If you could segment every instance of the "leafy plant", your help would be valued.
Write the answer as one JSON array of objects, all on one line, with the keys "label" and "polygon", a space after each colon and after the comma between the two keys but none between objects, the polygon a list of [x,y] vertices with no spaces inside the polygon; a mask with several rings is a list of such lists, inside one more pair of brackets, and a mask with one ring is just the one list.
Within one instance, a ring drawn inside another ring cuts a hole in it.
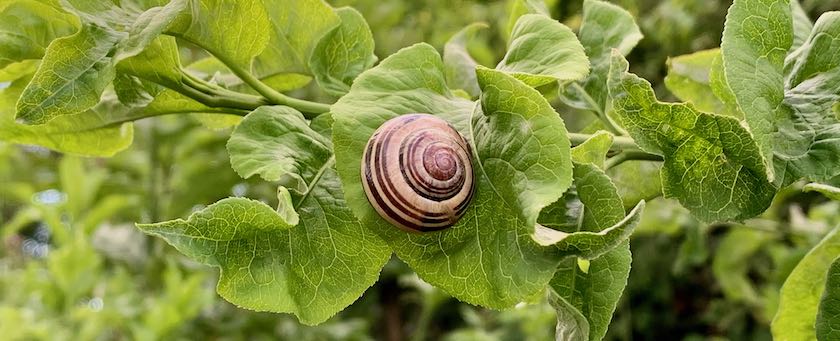
[{"label": "leafy plant", "polygon": [[[445,44],[442,54],[431,45],[417,42],[381,59],[375,53],[374,34],[362,14],[350,7],[334,8],[321,1],[227,0],[38,1],[10,0],[0,3],[0,35],[0,99],[0,139],[86,156],[111,156],[132,145],[134,121],[165,115],[187,115],[214,129],[233,127],[226,145],[231,168],[245,180],[256,176],[276,187],[276,198],[226,198],[197,210],[187,218],[136,226],[166,241],[191,259],[221,269],[216,291],[228,301],[247,309],[294,314],[303,324],[320,324],[358,299],[375,281],[393,253],[424,281],[464,302],[501,310],[548,296],[557,313],[557,339],[598,340],[604,337],[631,273],[630,236],[641,223],[646,201],[661,195],[675,200],[702,223],[736,223],[762,215],[797,182],[816,182],[804,187],[836,198],[835,178],[840,176],[839,130],[840,82],[840,13],[826,12],[813,24],[795,0],[737,0],[730,6],[720,48],[671,59],[665,85],[685,103],[662,102],[648,81],[632,73],[626,58],[643,37],[633,15],[616,5],[597,0],[584,0],[578,31],[552,18],[550,9],[541,1],[516,1],[503,32],[506,50],[495,66],[469,48],[486,24],[468,25]],[[453,228],[416,235],[397,229],[380,216],[368,202],[359,173],[367,141],[385,120],[411,113],[429,113],[450,122],[471,144],[475,183],[473,202]],[[782,287],[778,307],[761,305],[759,289],[752,288],[737,260],[748,257],[773,239],[760,233],[733,230],[720,246],[713,268],[727,297],[748,303],[757,316],[773,316],[773,336],[782,339],[830,338],[836,318],[835,266],[828,265],[839,256],[829,235],[802,260]],[[561,113],[567,109],[592,112],[595,122],[570,132]],[[742,238],[752,243],[740,249],[734,245]]]}]

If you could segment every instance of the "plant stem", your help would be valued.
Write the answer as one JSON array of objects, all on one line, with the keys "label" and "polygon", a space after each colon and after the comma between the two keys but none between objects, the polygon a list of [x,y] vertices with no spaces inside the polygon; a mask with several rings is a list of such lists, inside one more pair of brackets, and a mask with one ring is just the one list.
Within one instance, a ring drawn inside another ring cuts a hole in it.
[{"label": "plant stem", "polygon": [[597,117],[601,120],[609,131],[615,135],[619,136],[622,135],[621,130],[615,124],[607,115],[603,108],[588,94],[584,88],[580,86],[577,82],[572,82],[571,86],[579,92],[592,109],[591,111],[595,113]]},{"label": "plant stem", "polygon": [[627,161],[635,160],[652,161],[663,161],[663,158],[661,156],[644,152],[640,150],[625,150],[609,159],[605,162],[605,170],[615,167]]},{"label": "plant stem", "polygon": [[[636,144],[632,138],[623,136],[613,136],[613,147],[623,150],[628,149],[640,149]],[[569,133],[568,136],[573,146],[580,145],[593,136],[589,134]]]},{"label": "plant stem", "polygon": [[243,81],[267,99],[273,104],[289,106],[302,112],[307,119],[312,119],[323,113],[330,112],[330,105],[322,103],[303,100],[287,96],[275,90],[260,80],[251,73],[244,69],[220,56],[215,56],[224,64],[237,76]]}]

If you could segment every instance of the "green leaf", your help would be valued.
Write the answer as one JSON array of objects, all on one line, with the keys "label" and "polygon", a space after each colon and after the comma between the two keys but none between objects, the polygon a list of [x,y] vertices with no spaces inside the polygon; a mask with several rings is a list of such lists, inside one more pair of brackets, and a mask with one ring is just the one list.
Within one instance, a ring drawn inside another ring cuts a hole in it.
[{"label": "green leaf", "polygon": [[779,117],[784,97],[783,76],[782,71],[786,55],[793,42],[793,29],[789,0],[736,0],[730,8],[727,17],[721,47],[725,77],[732,90],[768,165],[768,173],[773,180],[772,154],[773,150],[772,145],[775,117]]},{"label": "green leaf", "polygon": [[571,155],[574,162],[583,163],[590,163],[602,169],[604,168],[604,162],[607,154],[613,143],[613,135],[604,131],[598,131],[588,139],[581,144],[571,149]]},{"label": "green leaf", "polygon": [[700,111],[730,116],[735,116],[729,113],[726,105],[713,93],[711,82],[711,74],[714,61],[720,54],[720,49],[711,49],[668,59],[668,74],[665,79],[665,84],[670,91],[682,101],[691,103]]},{"label": "green leaf", "polygon": [[606,105],[608,97],[607,80],[610,68],[610,58],[612,49],[616,49],[623,55],[627,55],[638,43],[644,37],[631,14],[619,6],[604,1],[592,0],[586,0],[583,4],[583,16],[578,36],[592,65],[592,70],[585,79],[578,81],[564,89],[563,99],[566,104],[580,109],[598,112],[606,112]]},{"label": "green leaf", "polygon": [[0,5],[0,70],[13,63],[34,59],[42,59],[48,46],[54,39],[74,34],[79,26],[78,19],[49,4],[40,1],[30,0],[19,0],[15,1],[3,1]]},{"label": "green leaf", "polygon": [[738,105],[737,99],[734,93],[728,83],[724,69],[722,56],[719,52],[713,61],[712,64],[709,76],[711,89],[716,98],[722,102],[726,110],[722,114],[730,115],[744,121],[744,115]]},{"label": "green leaf", "polygon": [[374,41],[372,33],[363,16],[353,8],[346,7],[335,10],[341,20],[341,24],[325,35],[316,45],[309,61],[309,65],[318,83],[327,93],[339,97],[348,92],[353,81],[360,73],[370,68],[378,60],[374,53]]},{"label": "green leaf", "polygon": [[101,93],[114,77],[113,58],[111,54],[116,45],[124,36],[109,30],[95,26],[86,25],[78,32],[71,36],[57,39],[49,46],[42,62],[31,83],[24,91],[17,105],[17,117],[29,124],[44,124],[58,116],[77,114],[98,104]]},{"label": "green leaf", "polygon": [[496,69],[510,74],[529,85],[533,87],[543,86],[555,81],[572,81],[586,77],[589,71],[589,62],[583,48],[575,35],[568,27],[545,15],[533,14],[526,14],[519,18],[513,30],[507,53],[497,66]]},{"label": "green leaf", "polygon": [[120,61],[138,54],[173,22],[186,7],[186,0],[176,0],[162,7],[155,7],[139,13],[135,8],[130,11],[124,10],[109,3],[81,1],[65,2],[69,9],[81,17],[85,25],[74,35],[56,40],[48,47],[43,60],[31,83],[23,93],[17,105],[17,117],[30,124],[43,124],[56,117],[81,113],[97,104],[104,89],[115,78],[115,65]]},{"label": "green leaf", "polygon": [[815,183],[811,183],[804,186],[803,189],[804,192],[817,192],[822,194],[832,200],[840,201],[840,188],[835,187],[830,185]]},{"label": "green leaf", "polygon": [[169,33],[200,46],[225,63],[234,65],[246,69],[250,69],[252,59],[263,52],[269,42],[269,33],[272,29],[268,13],[261,0],[202,0],[190,2],[191,18],[180,18],[173,26],[168,29]]},{"label": "green leaf", "polygon": [[[613,313],[626,284],[630,269],[631,257],[628,238],[640,218],[641,209],[636,209],[630,214],[632,222],[625,221],[624,207],[615,187],[603,171],[594,164],[603,163],[612,141],[611,135],[601,132],[573,149],[575,191],[568,191],[561,200],[548,207],[555,207],[555,212],[542,211],[538,221],[543,224],[546,220],[559,221],[567,220],[560,229],[564,232],[572,232],[571,236],[588,234],[599,232],[618,236],[619,243],[601,243],[611,248],[606,253],[589,261],[589,267],[584,270],[579,265],[579,258],[569,257],[562,261],[550,284],[553,290],[575,309],[580,311],[587,320],[587,333],[591,340],[601,340],[605,334]],[[608,232],[615,226],[623,226],[625,233]],[[565,211],[556,207],[563,204]]]},{"label": "green leaf", "polygon": [[[584,259],[595,259],[618,247],[628,239],[639,222],[646,202],[642,201],[623,219],[614,225],[596,232],[584,231],[570,233],[538,226],[534,238],[541,245],[556,247],[561,255],[572,256],[577,256]],[[583,226],[589,226],[585,222]],[[586,214],[583,219],[586,220]],[[623,209],[623,205],[619,206]]]},{"label": "green leaf", "polygon": [[[333,170],[327,170],[311,194],[295,204],[300,215],[300,223],[294,226],[271,208],[260,202],[242,198],[227,198],[191,215],[188,219],[137,226],[145,232],[162,238],[189,257],[199,262],[220,268],[221,273],[217,288],[218,293],[227,300],[241,307],[259,311],[284,312],[295,314],[303,324],[317,324],[324,321],[354,301],[377,280],[381,268],[388,259],[390,253],[381,240],[364,229],[343,204],[338,179]],[[285,213],[292,204],[286,196],[281,195],[280,211]]]},{"label": "green leaf", "polygon": [[798,0],[791,0],[790,2],[792,13],[793,22],[794,40],[790,51],[792,52],[802,46],[808,38],[814,26],[804,9],[802,7]]},{"label": "green leaf", "polygon": [[660,175],[662,164],[658,162],[642,161],[631,160],[620,164],[607,170],[608,174],[617,188],[619,194],[624,204],[625,209],[629,210],[639,202],[643,200],[649,201],[662,195],[662,187]]},{"label": "green leaf", "polygon": [[124,60],[117,64],[117,70],[122,73],[133,75],[151,82],[171,87],[175,87],[180,84],[182,76],[181,73],[181,65],[176,38],[169,36],[160,36],[149,44],[144,51],[133,57]]},{"label": "green leaf", "polygon": [[449,39],[444,46],[443,59],[445,66],[445,72],[447,83],[451,89],[461,89],[465,91],[473,98],[478,97],[480,92],[475,73],[475,69],[479,64],[471,56],[467,48],[469,40],[480,30],[488,27],[487,23],[473,23],[459,31]]},{"label": "green leaf", "polygon": [[[296,1],[274,0],[261,0],[268,12],[270,25],[263,30],[262,25],[257,32],[268,34],[268,44],[263,52],[254,60],[253,71],[258,78],[265,78],[276,74],[289,73],[310,74],[309,63],[313,54],[313,50],[323,36],[339,25],[343,19],[338,16],[331,7],[322,0],[300,0]],[[247,11],[243,13],[247,19],[243,21],[236,21],[250,26],[250,16]]]},{"label": "green leaf", "polygon": [[746,303],[758,307],[761,303],[761,298],[752,283],[752,279],[748,277],[749,261],[764,244],[772,239],[772,234],[744,227],[736,228],[729,231],[717,247],[712,265],[713,273],[724,294],[729,300]]},{"label": "green leaf", "polygon": [[7,142],[22,144],[34,144],[65,153],[86,156],[100,156],[109,157],[131,145],[133,138],[133,127],[130,123],[122,124],[110,119],[111,112],[99,112],[90,110],[78,115],[62,116],[42,125],[31,126],[15,122],[14,105],[31,78],[30,73],[14,81],[9,88],[0,90],[0,140]]},{"label": "green leaf", "polygon": [[778,311],[771,324],[771,330],[774,339],[784,341],[812,340],[816,339],[815,324],[820,299],[826,283],[826,275],[832,262],[840,256],[840,234],[836,228],[831,232],[802,259],[786,279],[781,289],[781,294]]},{"label": "green leaf", "polygon": [[796,53],[797,60],[790,66],[785,87],[782,116],[774,119],[775,127],[778,131],[773,133],[774,163],[778,183],[786,185],[802,177],[818,181],[826,180],[840,174],[840,170],[836,166],[840,160],[840,122],[831,108],[840,101],[840,55],[828,52],[840,49],[840,12],[828,12],[818,19],[808,40]]},{"label": "green leaf", "polygon": [[509,15],[505,29],[503,32],[505,38],[509,43],[511,34],[520,17],[527,14],[538,14],[550,17],[550,13],[545,0],[512,0],[508,2],[509,6]]},{"label": "green leaf", "polygon": [[648,152],[662,155],[665,159],[661,173],[663,190],[666,197],[676,198],[698,218],[705,221],[739,220],[753,217],[763,212],[770,204],[776,190],[767,180],[759,151],[749,132],[745,130],[735,118],[702,113],[690,105],[658,102],[650,85],[647,81],[628,72],[628,63],[621,55],[614,54],[611,74],[609,81],[615,116],[628,131],[640,147]]},{"label": "green leaf", "polygon": [[312,130],[301,113],[289,107],[268,107],[264,106],[257,109],[246,116],[242,123],[237,126],[227,144],[233,169],[244,179],[258,174],[267,181],[280,181],[283,186],[301,193],[307,192],[309,183],[323,172],[324,162],[332,157],[332,145],[329,139]]},{"label": "green leaf", "polygon": [[[551,278],[559,259],[554,248],[541,247],[531,238],[539,210],[559,198],[571,182],[570,148],[562,120],[541,95],[532,88],[503,73],[482,68],[476,73],[483,92],[481,106],[453,95],[446,84],[441,56],[428,44],[420,44],[400,50],[358,77],[349,93],[332,106],[334,142],[337,168],[350,207],[363,225],[383,237],[402,260],[411,266],[421,278],[461,300],[493,308],[507,308],[540,292]],[[419,234],[405,232],[391,225],[378,215],[366,198],[360,178],[361,162],[366,143],[376,129],[387,120],[407,113],[430,113],[448,121],[472,143],[475,154],[473,161],[475,174],[474,197],[463,217],[451,228],[436,232]]]},{"label": "green leaf", "polygon": [[589,332],[590,328],[587,320],[578,309],[573,306],[554,292],[550,293],[549,302],[555,309],[557,313],[557,325],[555,331],[555,339],[567,341],[585,341],[590,340]]},{"label": "green leaf", "polygon": [[834,260],[829,270],[824,291],[819,306],[815,327],[817,340],[824,341],[840,339],[840,258]]}]

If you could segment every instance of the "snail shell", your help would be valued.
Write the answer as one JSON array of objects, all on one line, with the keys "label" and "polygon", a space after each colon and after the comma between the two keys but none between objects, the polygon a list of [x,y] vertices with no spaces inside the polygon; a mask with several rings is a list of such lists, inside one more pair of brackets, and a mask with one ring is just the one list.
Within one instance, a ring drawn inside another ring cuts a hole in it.
[{"label": "snail shell", "polygon": [[361,168],[364,189],[368,199],[379,215],[391,223],[407,231],[420,232],[436,231],[452,226],[464,214],[473,194],[473,176],[470,145],[447,121],[428,114],[408,114],[389,120],[379,127],[367,143]]}]

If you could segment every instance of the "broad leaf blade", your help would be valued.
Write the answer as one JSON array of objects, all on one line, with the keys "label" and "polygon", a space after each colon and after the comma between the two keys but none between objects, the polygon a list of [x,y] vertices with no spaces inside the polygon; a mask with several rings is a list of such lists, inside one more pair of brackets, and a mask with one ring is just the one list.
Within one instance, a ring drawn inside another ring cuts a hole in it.
[{"label": "broad leaf blade", "polygon": [[244,179],[257,174],[267,181],[280,181],[283,186],[301,193],[307,192],[309,184],[321,173],[326,161],[332,157],[332,145],[330,141],[310,128],[301,113],[289,107],[260,107],[251,113],[237,126],[227,144],[233,169]]},{"label": "broad leaf blade", "polygon": [[49,4],[33,0],[20,0],[16,1],[4,1],[0,6],[0,70],[11,64],[25,60],[42,58],[49,44],[55,39],[73,34],[78,28],[78,19]]},{"label": "broad leaf blade", "polygon": [[120,40],[124,38],[124,34],[120,34],[97,26],[87,25],[74,35],[55,40],[48,48],[42,62],[31,83],[24,91],[17,105],[17,117],[29,124],[43,124],[58,116],[77,114],[97,104],[102,92],[114,77],[114,60],[111,54]]},{"label": "broad leaf blade", "polygon": [[263,52],[255,59],[252,71],[260,78],[265,78],[278,74],[287,73],[310,74],[309,63],[315,46],[323,36],[341,23],[341,19],[328,4],[321,0],[298,0],[294,1],[276,0],[261,0],[267,10],[270,26],[260,31],[268,36],[268,44]]},{"label": "broad leaf blade", "polygon": [[533,87],[537,87],[548,84],[554,81],[571,81],[583,78],[589,73],[589,62],[583,48],[575,35],[568,27],[545,15],[533,14],[527,14],[520,17],[514,27],[507,53],[495,69],[509,73],[518,79]]},{"label": "broad leaf blade", "polygon": [[578,36],[590,61],[592,70],[587,77],[564,89],[563,100],[569,105],[580,109],[606,113],[606,106],[608,97],[607,80],[610,67],[610,58],[612,49],[616,49],[623,55],[627,55],[638,43],[644,36],[630,13],[618,6],[604,1],[594,0],[585,0],[583,6],[583,16]]},{"label": "broad leaf blade", "polygon": [[[539,292],[549,281],[559,260],[552,249],[539,246],[531,238],[537,214],[543,206],[558,199],[571,181],[571,165],[569,159],[569,142],[564,136],[564,123],[538,92],[513,78],[497,71],[482,69],[478,71],[478,79],[484,90],[480,109],[474,103],[455,96],[447,88],[441,56],[429,45],[419,44],[399,51],[364,73],[355,81],[350,92],[333,105],[333,140],[336,150],[336,163],[350,207],[365,226],[383,237],[402,260],[409,264],[424,280],[467,302],[495,308],[507,308]],[[456,226],[438,232],[418,234],[404,232],[382,219],[368,202],[360,180],[361,159],[366,143],[375,130],[384,122],[399,115],[418,112],[433,114],[448,121],[474,145],[475,194],[469,207]]]},{"label": "broad leaf blade", "polygon": [[817,340],[826,341],[840,339],[840,258],[834,260],[828,272],[825,288],[820,302],[815,325]]},{"label": "broad leaf blade", "polygon": [[[220,295],[236,305],[253,310],[294,313],[305,324],[317,324],[324,321],[357,299],[377,278],[390,253],[378,238],[364,229],[343,204],[337,176],[330,169],[313,190],[312,194],[296,205],[301,213],[298,226],[292,226],[270,207],[260,202],[242,198],[229,198],[216,203],[184,220],[180,219],[156,224],[138,225],[145,232],[160,237],[194,260],[220,268],[221,274],[217,289]],[[281,196],[281,207],[292,206],[287,196]]]},{"label": "broad leaf blade", "polygon": [[335,11],[341,20],[341,24],[325,35],[316,45],[309,61],[309,65],[319,85],[329,94],[340,97],[348,91],[354,79],[362,72],[370,68],[376,62],[377,58],[374,54],[374,42],[372,33],[363,16],[353,8],[345,7]]},{"label": "broad leaf blade", "polygon": [[776,191],[774,186],[767,181],[760,153],[749,132],[745,130],[735,118],[715,115],[699,112],[690,105],[658,102],[650,85],[647,81],[627,72],[628,64],[620,55],[614,54],[611,75],[609,81],[615,116],[630,133],[639,146],[649,152],[662,155],[665,159],[661,173],[663,189],[666,197],[676,198],[697,217],[705,221],[739,220],[756,216],[768,207]]},{"label": "broad leaf blade", "polygon": [[773,161],[774,142],[777,118],[785,114],[782,104],[784,97],[784,76],[782,72],[786,55],[793,42],[793,31],[790,5],[788,0],[735,0],[727,16],[721,47],[725,77],[749,126],[750,130],[758,145],[765,162],[768,176],[772,181],[775,177]]},{"label": "broad leaf blade", "polygon": [[771,324],[771,329],[774,339],[784,341],[814,340],[816,336],[814,327],[821,295],[826,283],[826,275],[832,262],[840,256],[840,234],[836,228],[830,233],[804,257],[789,275],[782,287],[778,310]]}]

